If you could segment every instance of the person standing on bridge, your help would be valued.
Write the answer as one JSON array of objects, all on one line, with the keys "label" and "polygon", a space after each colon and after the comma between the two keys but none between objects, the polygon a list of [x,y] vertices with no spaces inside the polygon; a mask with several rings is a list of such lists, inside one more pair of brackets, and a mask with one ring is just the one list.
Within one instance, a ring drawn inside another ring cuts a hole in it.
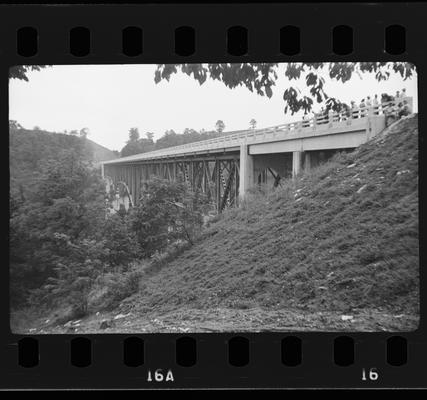
[{"label": "person standing on bridge", "polygon": [[328,112],[322,105],[321,112],[322,120],[322,124],[327,124],[328,122]]},{"label": "person standing on bridge", "polygon": [[401,98],[400,91],[396,91],[395,102],[396,105],[400,103],[401,102]]},{"label": "person standing on bridge", "polygon": [[317,125],[323,124],[323,117],[324,115],[323,106],[320,111],[317,113],[315,113],[315,120]]},{"label": "person standing on bridge", "polygon": [[305,128],[303,127],[308,127],[309,125],[309,121],[308,117],[307,112],[305,112],[302,119],[302,127]]},{"label": "person standing on bridge", "polygon": [[372,115],[372,102],[370,96],[367,96],[366,101],[367,114],[370,115]]},{"label": "person standing on bridge", "polygon": [[401,106],[399,107],[398,116],[400,118],[410,115],[412,112],[412,110],[411,110],[408,102],[405,98],[401,104],[400,102]]},{"label": "person standing on bridge", "polygon": [[375,94],[373,100],[374,115],[378,115],[379,113],[379,105],[378,96],[379,95]]},{"label": "person standing on bridge", "polygon": [[328,122],[331,123],[335,121],[333,121],[334,117],[334,113],[331,108],[330,110],[329,108],[328,115]]},{"label": "person standing on bridge", "polygon": [[344,104],[344,120],[347,120],[352,118],[352,111],[351,107],[347,104]]},{"label": "person standing on bridge", "polygon": [[362,99],[360,105],[359,104],[360,112],[360,118],[363,118],[366,114],[366,106],[365,99]]},{"label": "person standing on bridge", "polygon": [[353,119],[358,118],[358,108],[355,102],[355,101],[352,100],[351,103],[351,118]]}]

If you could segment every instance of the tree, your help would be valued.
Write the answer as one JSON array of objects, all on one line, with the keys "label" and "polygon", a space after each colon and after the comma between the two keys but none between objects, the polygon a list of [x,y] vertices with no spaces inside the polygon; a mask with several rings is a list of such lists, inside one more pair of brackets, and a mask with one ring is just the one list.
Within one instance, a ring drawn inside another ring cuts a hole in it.
[{"label": "tree", "polygon": [[9,129],[12,130],[19,130],[24,128],[15,120],[9,120]]},{"label": "tree", "polygon": [[[348,82],[354,75],[361,77],[365,74],[373,73],[378,81],[386,80],[393,74],[398,74],[405,80],[411,77],[415,72],[415,65],[405,62],[335,62],[331,63],[286,63],[285,68],[285,76],[291,81],[302,79],[308,91],[307,95],[303,94],[297,87],[290,86],[283,91],[283,99],[285,103],[284,112],[293,114],[301,110],[309,113],[312,109],[314,101],[318,103],[325,103],[327,110],[341,111],[343,105],[339,99],[329,96],[325,84],[325,74],[332,81]],[[159,64],[155,73],[154,81],[157,83],[164,79],[169,80],[171,75],[180,71],[192,77],[202,84],[209,78],[223,82],[229,88],[244,86],[262,96],[272,97],[273,93],[272,89],[275,85],[278,77],[278,63],[243,63],[227,64],[222,64]]]},{"label": "tree", "polygon": [[203,213],[208,206],[208,202],[200,194],[190,191],[185,183],[181,182],[172,182],[156,177],[154,177],[147,182],[138,206],[132,209],[129,215],[129,219],[131,228],[135,233],[141,249],[146,257],[150,256],[165,249],[168,245],[180,240],[187,242],[192,244],[203,224]]},{"label": "tree", "polygon": [[255,129],[257,124],[257,121],[255,119],[251,119],[249,123],[251,129]]},{"label": "tree", "polygon": [[79,133],[79,136],[82,138],[86,139],[89,134],[90,133],[89,128],[82,128]]},{"label": "tree", "polygon": [[166,131],[165,131],[164,135],[159,138],[156,142],[156,146],[155,144],[156,149],[168,148],[169,147],[175,146],[181,144],[180,141],[179,135],[173,130],[168,130]]},{"label": "tree", "polygon": [[134,127],[129,129],[129,138],[126,144],[121,151],[121,156],[123,157],[138,154],[142,152],[142,150],[139,141],[140,136],[138,128]]},{"label": "tree", "polygon": [[216,130],[218,133],[222,133],[224,131],[225,127],[225,125],[223,121],[222,120],[218,120],[215,125]]},{"label": "tree", "polygon": [[133,142],[137,142],[139,140],[140,136],[138,128],[134,127],[135,128],[130,128],[129,133],[129,138],[128,143]]},{"label": "tree", "polygon": [[147,138],[140,138],[139,129],[135,127],[134,128],[130,128],[129,133],[129,139],[126,144],[121,151],[121,156],[123,157],[143,153],[154,150],[154,143],[152,139],[154,134],[149,132],[146,134]]},{"label": "tree", "polygon": [[[103,204],[105,187],[99,175],[84,158],[84,154],[73,147],[53,155],[55,157],[45,159],[32,191],[28,191],[25,200],[14,211],[10,218],[10,254],[11,272],[16,287],[23,287],[30,288],[43,284],[47,277],[55,275],[55,268],[68,257],[67,250],[62,244],[58,243],[57,234],[64,235],[72,242],[76,244],[85,238],[99,234],[100,228],[105,220],[105,212]],[[18,293],[18,297],[23,295]]]}]

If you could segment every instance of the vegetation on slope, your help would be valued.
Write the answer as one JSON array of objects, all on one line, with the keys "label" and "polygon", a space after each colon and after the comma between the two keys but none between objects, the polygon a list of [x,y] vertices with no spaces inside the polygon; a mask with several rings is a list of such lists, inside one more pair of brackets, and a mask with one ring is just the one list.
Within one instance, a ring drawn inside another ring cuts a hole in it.
[{"label": "vegetation on slope", "polygon": [[39,318],[59,324],[99,311],[116,307],[120,301],[137,291],[140,273],[145,265],[144,257],[156,257],[172,242],[178,248],[197,235],[203,222],[200,197],[190,192],[185,184],[177,182],[171,183],[157,179],[148,182],[139,206],[132,208],[126,213],[111,213],[106,202],[105,183],[101,177],[99,168],[94,168],[93,155],[88,146],[87,138],[18,129],[11,132],[10,190],[9,256],[11,319],[12,330],[21,332]]},{"label": "vegetation on slope", "polygon": [[256,192],[238,209],[231,209],[222,214],[205,232],[200,241],[184,253],[158,270],[152,270],[143,277],[139,294],[131,297],[122,305],[136,313],[159,313],[181,308],[204,309],[215,307],[241,308],[264,307],[270,309],[298,309],[310,311],[333,310],[341,313],[367,309],[418,315],[419,278],[418,237],[418,125],[416,116],[402,120],[353,152],[336,156],[330,161],[266,196]]}]

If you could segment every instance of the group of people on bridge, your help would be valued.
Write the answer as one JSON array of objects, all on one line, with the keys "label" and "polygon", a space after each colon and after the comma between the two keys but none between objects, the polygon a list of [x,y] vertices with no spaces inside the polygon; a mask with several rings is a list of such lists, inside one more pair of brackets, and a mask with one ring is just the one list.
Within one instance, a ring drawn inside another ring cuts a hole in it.
[{"label": "group of people on bridge", "polygon": [[369,115],[378,115],[382,114],[387,116],[391,115],[397,119],[401,118],[412,113],[411,107],[407,99],[406,89],[402,89],[402,91],[397,91],[395,96],[389,95],[384,92],[379,100],[377,93],[373,97],[369,96],[362,99],[358,105],[352,100],[349,105],[345,103],[340,104],[340,111],[335,112],[330,109],[321,108],[320,112],[314,113],[311,117],[306,113],[303,118],[302,122],[302,126],[305,127],[316,125],[327,124],[331,122],[344,121],[351,119],[363,118]]}]

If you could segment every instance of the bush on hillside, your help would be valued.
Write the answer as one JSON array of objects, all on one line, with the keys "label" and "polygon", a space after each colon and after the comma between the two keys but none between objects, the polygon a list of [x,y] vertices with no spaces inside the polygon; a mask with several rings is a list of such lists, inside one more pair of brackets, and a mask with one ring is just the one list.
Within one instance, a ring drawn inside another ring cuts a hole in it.
[{"label": "bush on hillside", "polygon": [[131,266],[117,268],[113,271],[98,276],[95,280],[88,295],[88,309],[90,312],[94,312],[113,309],[119,305],[121,301],[139,290],[139,284],[143,271],[144,266],[138,265],[129,265]]},{"label": "bush on hillside", "polygon": [[129,216],[129,222],[131,229],[135,233],[141,249],[147,258],[158,252],[163,252],[167,246],[181,240],[192,244],[201,231],[203,224],[203,216],[209,207],[207,200],[203,195],[191,191],[185,183],[176,181],[174,182],[154,177],[147,182],[138,206],[132,209]]}]

